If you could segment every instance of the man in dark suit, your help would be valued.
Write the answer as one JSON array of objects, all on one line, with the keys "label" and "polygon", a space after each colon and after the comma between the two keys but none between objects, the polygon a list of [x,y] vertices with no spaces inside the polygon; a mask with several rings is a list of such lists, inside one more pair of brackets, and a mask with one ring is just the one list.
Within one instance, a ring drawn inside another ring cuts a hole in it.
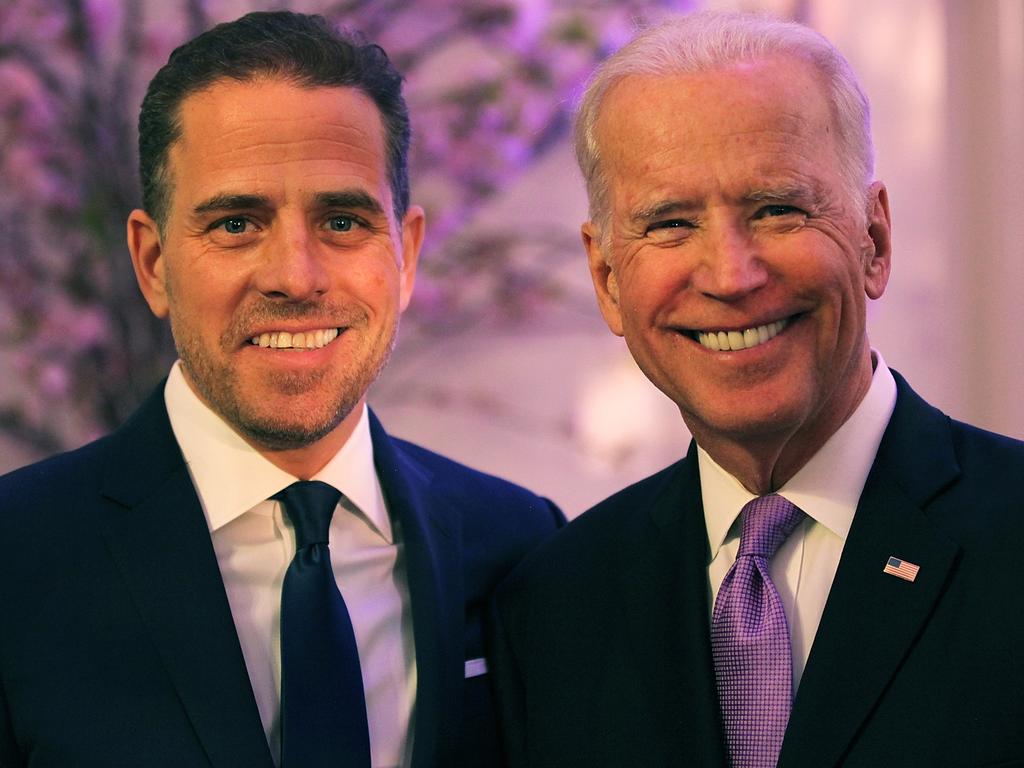
[{"label": "man in dark suit", "polygon": [[[140,116],[140,156],[145,208],[129,215],[128,243],[141,291],[157,316],[169,316],[180,359],[167,379],[120,430],[88,446],[12,473],[0,481],[0,766],[183,766],[256,767],[497,765],[497,741],[482,645],[481,611],[492,588],[531,547],[561,523],[559,510],[529,492],[387,435],[365,404],[365,392],[385,363],[411,292],[424,226],[423,210],[409,204],[407,165],[409,125],[399,77],[381,48],[338,33],[319,17],[261,12],[215,28],[177,50],[150,85]],[[343,730],[360,749],[310,759]],[[310,617],[317,627],[282,621],[282,602]],[[349,689],[320,683],[337,670],[356,675]],[[339,640],[314,644],[329,631],[317,623],[330,613]],[[325,533],[310,532],[313,507]],[[315,731],[345,705],[344,717]]]},{"label": "man in dark suit", "polygon": [[695,440],[685,459],[598,504],[528,556],[496,592],[491,641],[503,736],[511,766],[917,766],[1024,765],[1024,576],[1015,554],[1024,531],[1016,480],[1024,469],[1023,444],[952,420],[920,399],[867,342],[866,301],[882,296],[891,269],[890,218],[886,189],[874,179],[867,102],[845,60],[827,41],[803,26],[747,16],[703,13],[666,22],[642,33],[597,69],[581,102],[575,138],[592,208],[582,231],[601,312],[650,380],[676,403]]}]

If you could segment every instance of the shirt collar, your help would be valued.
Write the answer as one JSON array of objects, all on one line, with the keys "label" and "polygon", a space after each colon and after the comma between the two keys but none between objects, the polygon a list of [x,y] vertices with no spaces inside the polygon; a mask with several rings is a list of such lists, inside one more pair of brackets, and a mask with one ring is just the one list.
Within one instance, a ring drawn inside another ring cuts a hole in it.
[{"label": "shirt collar", "polygon": [[[298,479],[277,467],[246,442],[196,395],[185,380],[178,361],[172,368],[164,392],[165,401],[171,426],[188,468],[211,532],[215,531],[258,505]],[[312,479],[325,482],[342,492],[355,507],[359,517],[389,543],[393,542],[391,525],[373,462],[373,449],[366,406],[360,403],[361,413],[353,433],[339,451]]]},{"label": "shirt collar", "polygon": [[[881,355],[872,349],[874,371],[868,392],[852,414],[818,451],[777,493],[792,502],[809,516],[845,541],[854,517],[859,499],[896,401],[896,383]],[[698,458],[702,497],[712,560],[724,543],[743,506],[755,497],[734,477],[727,472],[698,444]]]}]

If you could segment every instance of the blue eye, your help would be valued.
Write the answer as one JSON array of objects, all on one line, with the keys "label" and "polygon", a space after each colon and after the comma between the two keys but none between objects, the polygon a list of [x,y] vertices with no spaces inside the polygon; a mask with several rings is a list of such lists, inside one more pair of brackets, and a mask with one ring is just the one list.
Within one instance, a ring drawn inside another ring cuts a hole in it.
[{"label": "blue eye", "polygon": [[223,220],[220,224],[227,233],[232,234],[243,234],[246,230],[249,222],[244,218],[236,217]]},{"label": "blue eye", "polygon": [[695,224],[691,221],[683,219],[671,219],[653,223],[649,226],[647,231],[649,232],[661,229],[680,229],[685,228],[690,229],[695,228]]},{"label": "blue eye", "polygon": [[784,216],[792,214],[800,214],[804,213],[800,209],[793,206],[785,205],[768,205],[761,209],[760,214],[765,217],[775,217]]},{"label": "blue eye", "polygon": [[329,218],[329,226],[332,231],[341,232],[348,232],[353,228],[354,222],[352,217],[339,215]]}]

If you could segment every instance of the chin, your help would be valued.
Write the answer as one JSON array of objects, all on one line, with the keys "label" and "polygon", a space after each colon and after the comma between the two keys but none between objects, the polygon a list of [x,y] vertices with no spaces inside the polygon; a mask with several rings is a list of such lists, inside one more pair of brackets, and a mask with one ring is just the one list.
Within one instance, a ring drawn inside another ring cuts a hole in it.
[{"label": "chin", "polygon": [[338,426],[342,419],[318,424],[299,424],[276,420],[250,421],[235,426],[250,441],[268,450],[277,451],[299,449],[314,444],[328,435]]},{"label": "chin", "polygon": [[[713,412],[703,409],[692,410],[694,422],[703,425],[702,432],[739,439],[756,440],[771,438],[795,432],[806,419],[805,410],[794,404],[790,403],[776,407],[760,407],[756,410],[737,408],[729,410],[717,409]],[[684,422],[688,420],[684,410]]]},{"label": "chin", "polygon": [[294,414],[286,414],[279,410],[263,413],[239,409],[228,421],[250,442],[270,450],[290,450],[306,447],[319,441],[335,430],[352,411],[358,402],[357,398],[351,402],[347,400],[337,403],[333,409],[323,409],[318,414],[306,409]]}]

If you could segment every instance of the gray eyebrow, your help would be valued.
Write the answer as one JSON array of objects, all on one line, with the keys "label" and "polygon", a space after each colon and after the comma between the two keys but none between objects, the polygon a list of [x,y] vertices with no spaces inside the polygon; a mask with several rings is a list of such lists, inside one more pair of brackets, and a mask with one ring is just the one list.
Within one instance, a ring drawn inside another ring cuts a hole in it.
[{"label": "gray eyebrow", "polygon": [[818,184],[787,183],[753,190],[744,196],[745,200],[752,202],[777,201],[786,199],[809,200],[820,200],[823,193],[822,185]]},{"label": "gray eyebrow", "polygon": [[657,202],[651,205],[636,209],[630,214],[630,221],[635,224],[641,224],[646,223],[670,213],[689,210],[693,210],[697,205],[694,201],[675,199],[670,199]]},{"label": "gray eyebrow", "polygon": [[[777,186],[771,186],[751,190],[742,198],[747,202],[777,202],[783,200],[818,201],[822,199],[823,189],[820,184],[784,183]],[[630,215],[630,221],[634,224],[644,224],[669,214],[690,211],[702,206],[698,201],[683,199],[667,199],[633,210]]]}]

